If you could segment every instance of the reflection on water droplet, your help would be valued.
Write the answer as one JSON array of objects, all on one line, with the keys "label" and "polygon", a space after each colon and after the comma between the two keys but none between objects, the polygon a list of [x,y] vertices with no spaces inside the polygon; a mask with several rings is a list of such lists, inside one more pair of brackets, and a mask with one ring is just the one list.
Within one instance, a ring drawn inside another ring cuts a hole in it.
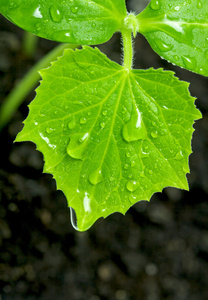
[{"label": "reflection on water droplet", "polygon": [[91,184],[95,185],[101,182],[102,180],[103,182],[103,177],[102,173],[100,169],[97,169],[89,175],[89,180]]},{"label": "reflection on water droplet", "polygon": [[74,228],[74,229],[78,230],[77,223],[77,219],[75,211],[71,206],[70,208],[70,217],[72,225]]},{"label": "reflection on water droplet", "polygon": [[137,164],[136,163],[135,161],[131,161],[131,167],[133,167]]},{"label": "reflection on water droplet", "polygon": [[63,17],[59,7],[55,4],[51,6],[50,9],[50,14],[53,21],[59,23],[61,22],[62,18]]},{"label": "reflection on water droplet", "polygon": [[78,12],[79,8],[80,7],[75,6],[71,6],[71,8],[70,9],[73,14],[76,14]]},{"label": "reflection on water droplet", "polygon": [[192,69],[191,70],[195,68],[196,66],[196,62],[195,58],[194,58],[187,56],[182,56],[182,59],[186,68],[188,69]]},{"label": "reflection on water droplet", "polygon": [[103,115],[107,115],[107,111],[106,110],[102,112]]},{"label": "reflection on water droplet", "polygon": [[145,126],[142,120],[142,118],[141,114],[137,108],[132,113],[130,121],[127,122],[124,126],[122,132],[123,138],[128,142],[136,141],[141,139],[145,139],[147,135]]},{"label": "reflection on water droplet", "polygon": [[175,11],[179,11],[181,7],[179,6],[175,6],[174,9]]},{"label": "reflection on water droplet", "polygon": [[101,123],[100,124],[100,125],[102,129],[105,127],[105,123],[103,122]]},{"label": "reflection on water droplet", "polygon": [[128,181],[126,185],[126,187],[128,191],[133,192],[138,188],[138,183],[135,181]]},{"label": "reflection on water droplet", "polygon": [[73,158],[78,159],[82,159],[84,155],[85,150],[89,136],[89,134],[88,133],[84,134],[78,133],[79,134],[74,134],[70,136],[70,141],[67,147],[67,151],[68,155],[72,157]]},{"label": "reflection on water droplet", "polygon": [[73,129],[76,125],[75,117],[73,116],[71,121],[68,123],[68,127],[69,129]]},{"label": "reflection on water droplet", "polygon": [[179,56],[175,55],[173,57],[177,62],[179,60]]},{"label": "reflection on water droplet", "polygon": [[46,129],[46,133],[50,134],[53,130],[52,128],[48,127]]},{"label": "reflection on water droplet", "polygon": [[39,18],[39,19],[43,18],[43,17],[40,10],[40,6],[39,6],[34,10],[33,15],[35,18]]},{"label": "reflection on water droplet", "polygon": [[87,120],[85,117],[81,117],[80,120],[80,124],[84,124],[88,121]]},{"label": "reflection on water droplet", "polygon": [[160,51],[165,52],[170,51],[173,47],[173,45],[168,44],[160,40],[156,40],[156,43],[157,45],[160,50]]},{"label": "reflection on water droplet", "polygon": [[152,0],[150,4],[150,6],[153,10],[157,10],[161,7],[160,6],[159,0]]}]

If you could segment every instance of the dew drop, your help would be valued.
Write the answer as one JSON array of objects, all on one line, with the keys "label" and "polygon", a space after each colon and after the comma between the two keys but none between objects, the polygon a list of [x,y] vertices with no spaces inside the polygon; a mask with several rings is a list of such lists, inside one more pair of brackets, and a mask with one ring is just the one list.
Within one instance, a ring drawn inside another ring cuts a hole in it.
[{"label": "dew drop", "polygon": [[160,6],[159,0],[152,0],[150,6],[153,10],[157,10],[161,7]]},{"label": "dew drop", "polygon": [[78,159],[82,159],[84,155],[85,150],[89,136],[89,134],[88,133],[84,134],[78,133],[79,134],[74,134],[70,136],[70,141],[67,147],[67,151],[68,155],[72,157],[73,158]]},{"label": "dew drop", "polygon": [[156,130],[155,132],[151,132],[151,136],[154,138],[157,138],[158,136],[158,134]]},{"label": "dew drop", "polygon": [[149,173],[150,175],[154,173],[153,172],[152,170],[149,170]]},{"label": "dew drop", "polygon": [[102,129],[105,127],[105,123],[103,122],[101,123],[100,124],[100,125]]},{"label": "dew drop", "polygon": [[188,56],[182,56],[182,59],[186,68],[189,69],[194,69],[196,66],[196,62],[195,58],[192,58]]},{"label": "dew drop", "polygon": [[96,27],[96,23],[94,21],[91,26],[93,27],[91,28],[95,28]]},{"label": "dew drop", "polygon": [[135,161],[131,161],[131,167],[133,167],[137,164],[136,163]]},{"label": "dew drop", "polygon": [[81,117],[80,120],[80,124],[84,124],[88,121],[87,120],[85,117]]},{"label": "dew drop", "polygon": [[127,122],[124,126],[122,132],[123,138],[128,142],[136,141],[141,139],[145,139],[147,135],[145,126],[142,120],[142,118],[141,114],[137,108],[136,109],[132,114],[130,121]]},{"label": "dew drop", "polygon": [[63,17],[61,12],[57,5],[55,5],[55,4],[51,6],[50,9],[50,14],[53,21],[57,23],[60,23]]},{"label": "dew drop", "polygon": [[124,167],[124,169],[127,169],[125,170],[129,169],[129,165],[127,164],[125,164]]},{"label": "dew drop", "polygon": [[131,153],[130,152],[126,152],[126,157],[130,157],[131,155]]},{"label": "dew drop", "polygon": [[72,225],[75,230],[78,230],[77,223],[77,218],[75,210],[71,207],[70,208],[70,217]]},{"label": "dew drop", "polygon": [[76,125],[76,122],[74,116],[71,121],[68,123],[68,127],[69,129],[73,129]]},{"label": "dew drop", "polygon": [[106,110],[101,113],[105,116],[106,114],[107,116],[107,111]]},{"label": "dew drop", "polygon": [[133,192],[138,188],[138,183],[135,181],[128,181],[126,185],[126,187],[128,191]]},{"label": "dew drop", "polygon": [[78,12],[79,8],[80,7],[75,6],[71,6],[71,8],[70,9],[73,14],[76,14]]},{"label": "dew drop", "polygon": [[89,176],[89,180],[91,184],[95,185],[101,182],[102,180],[103,182],[103,177],[102,173],[100,169],[96,169],[96,170],[92,172]]},{"label": "dew drop", "polygon": [[177,62],[179,60],[179,56],[175,55],[173,57]]},{"label": "dew drop", "polygon": [[53,130],[52,128],[48,127],[46,129],[46,133],[50,134]]},{"label": "dew drop", "polygon": [[165,52],[170,51],[173,47],[173,45],[168,44],[160,40],[157,40],[156,43],[157,45],[160,50],[160,51]]}]

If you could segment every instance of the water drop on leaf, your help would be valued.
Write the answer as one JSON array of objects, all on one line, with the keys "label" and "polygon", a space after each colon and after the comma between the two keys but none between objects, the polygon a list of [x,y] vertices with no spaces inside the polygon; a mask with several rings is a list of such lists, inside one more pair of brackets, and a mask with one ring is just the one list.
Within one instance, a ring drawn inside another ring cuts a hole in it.
[{"label": "water drop on leaf", "polygon": [[154,138],[157,138],[158,136],[157,130],[156,132],[151,132],[151,136]]},{"label": "water drop on leaf", "polygon": [[67,147],[67,151],[68,155],[72,157],[73,158],[78,159],[82,159],[84,155],[85,150],[89,136],[89,134],[88,133],[84,134],[78,133],[79,134],[74,134],[70,136],[70,141]]},{"label": "water drop on leaf", "polygon": [[46,129],[46,133],[50,134],[53,130],[52,128],[48,127]]},{"label": "water drop on leaf", "polygon": [[76,122],[74,116],[71,121],[68,123],[68,127],[69,129],[73,129],[76,125]]},{"label": "water drop on leaf", "polygon": [[95,185],[101,182],[102,180],[103,182],[103,177],[102,173],[100,169],[97,169],[89,175],[89,180],[91,184]]},{"label": "water drop on leaf", "polygon": [[60,23],[62,19],[62,14],[58,6],[54,4],[54,6],[53,4],[50,8],[50,13],[51,17],[54,22]]},{"label": "water drop on leaf", "polygon": [[177,161],[178,160],[182,160],[183,159],[183,155],[182,151],[181,151],[177,153],[175,157]]},{"label": "water drop on leaf", "polygon": [[126,185],[126,187],[128,191],[133,192],[138,188],[138,183],[135,181],[128,181]]},{"label": "water drop on leaf", "polygon": [[71,8],[70,9],[73,14],[76,14],[78,12],[79,8],[80,7],[75,6],[71,6]]},{"label": "water drop on leaf", "polygon": [[124,126],[122,131],[123,137],[127,142],[129,142],[136,141],[141,139],[145,139],[147,135],[146,133],[146,129],[142,120],[142,118],[141,114],[137,108],[136,109],[132,114],[130,121],[127,122]]},{"label": "water drop on leaf", "polygon": [[80,124],[85,124],[87,121],[87,119],[83,117],[81,117],[80,120]]},{"label": "water drop on leaf", "polygon": [[157,45],[160,50],[160,51],[165,52],[170,51],[173,47],[173,46],[164,42],[160,40],[156,40],[156,43]]},{"label": "water drop on leaf", "polygon": [[197,2],[197,8],[200,9],[201,9],[203,5],[202,6],[202,2],[199,0]]},{"label": "water drop on leaf", "polygon": [[150,6],[153,10],[157,10],[161,7],[160,6],[159,0],[152,0],[150,4]]},{"label": "water drop on leaf", "polygon": [[74,229],[78,230],[77,223],[77,219],[75,211],[71,206],[70,208],[70,217],[72,225],[74,228]]},{"label": "water drop on leaf", "polygon": [[196,66],[196,62],[195,58],[192,58],[188,56],[182,56],[182,59],[186,68],[189,69],[194,69]]}]

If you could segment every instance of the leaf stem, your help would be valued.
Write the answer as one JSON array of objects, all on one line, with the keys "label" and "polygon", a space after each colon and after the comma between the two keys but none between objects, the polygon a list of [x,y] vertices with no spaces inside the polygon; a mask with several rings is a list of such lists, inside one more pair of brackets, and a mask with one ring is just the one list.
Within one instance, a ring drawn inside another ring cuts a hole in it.
[{"label": "leaf stem", "polygon": [[24,100],[27,95],[37,83],[40,79],[40,75],[39,75],[38,71],[49,66],[51,62],[57,59],[57,57],[63,54],[64,49],[69,48],[74,48],[78,47],[77,45],[67,44],[60,44],[46,55],[38,62],[36,64],[21,80],[14,88],[4,100],[4,101],[0,109],[0,131],[10,120],[12,116]]},{"label": "leaf stem", "polygon": [[126,28],[122,30],[121,35],[122,33],[123,47],[123,67],[128,70],[130,70],[132,68],[133,56],[132,38],[132,30]]}]

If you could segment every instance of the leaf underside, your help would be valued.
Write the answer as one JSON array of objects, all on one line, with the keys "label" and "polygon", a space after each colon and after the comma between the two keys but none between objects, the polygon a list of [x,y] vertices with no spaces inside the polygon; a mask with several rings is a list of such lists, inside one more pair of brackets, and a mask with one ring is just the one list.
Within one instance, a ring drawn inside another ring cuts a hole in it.
[{"label": "leaf underside", "polygon": [[144,35],[156,53],[167,60],[179,66],[205,76],[208,76],[208,0],[186,0],[188,1],[180,0],[152,0],[143,12],[138,15],[137,18],[139,25],[139,32]]},{"label": "leaf underside", "polygon": [[57,188],[62,190],[66,196],[69,206],[75,210],[77,219],[77,229],[83,231],[89,228],[99,217],[105,217],[114,212],[120,212],[124,214],[132,205],[140,200],[149,200],[153,193],[161,191],[165,187],[169,186],[188,189],[186,174],[189,170],[188,159],[191,152],[191,141],[194,121],[202,116],[193,104],[195,99],[190,96],[188,89],[188,83],[179,81],[172,72],[152,69],[146,70],[126,70],[121,66],[111,61],[96,48],[84,47],[84,49],[73,51],[69,49],[49,68],[41,71],[42,80],[35,99],[30,105],[30,112],[23,129],[18,135],[16,141],[32,141],[37,144],[37,149],[43,153],[45,162],[44,171],[53,175],[57,183]]},{"label": "leaf underside", "polygon": [[113,34],[121,28],[121,22],[125,17],[127,13],[126,12],[125,0],[63,0],[65,1],[49,0],[0,0],[0,12],[11,21],[20,27],[38,36],[48,39],[56,41],[79,44],[85,45],[86,44],[90,45],[103,43],[109,40]]}]

